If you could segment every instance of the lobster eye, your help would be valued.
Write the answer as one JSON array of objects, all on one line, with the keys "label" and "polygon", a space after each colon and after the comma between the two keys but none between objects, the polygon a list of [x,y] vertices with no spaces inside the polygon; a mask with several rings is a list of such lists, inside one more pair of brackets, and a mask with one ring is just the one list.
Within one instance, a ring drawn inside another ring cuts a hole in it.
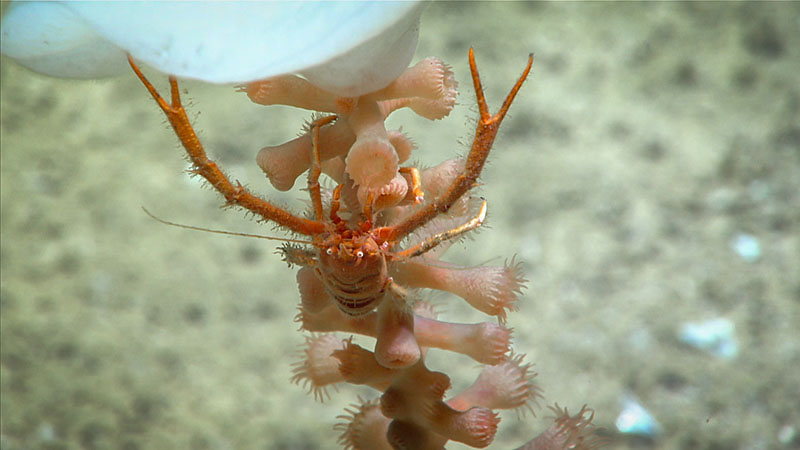
[{"label": "lobster eye", "polygon": [[326,251],[326,254],[330,256],[331,254],[332,256],[333,252],[332,248],[328,248]]},{"label": "lobster eye", "polygon": [[356,254],[356,255],[358,258],[362,258],[364,255],[363,251],[358,251]]}]

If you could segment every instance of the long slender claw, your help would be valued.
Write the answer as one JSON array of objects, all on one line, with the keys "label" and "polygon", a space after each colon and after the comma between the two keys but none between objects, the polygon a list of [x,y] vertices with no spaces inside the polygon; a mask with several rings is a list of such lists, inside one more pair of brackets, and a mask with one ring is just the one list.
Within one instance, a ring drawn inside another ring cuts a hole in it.
[{"label": "long slender claw", "polygon": [[506,97],[501,107],[495,115],[491,115],[488,108],[483,90],[474,56],[474,51],[470,47],[469,54],[469,63],[480,114],[480,119],[481,123],[486,124],[493,122],[501,122],[505,116],[523,83],[528,76],[533,64],[534,58],[533,53],[529,54],[529,58],[526,67],[521,75]]},{"label": "long slender claw", "polygon": [[143,74],[138,66],[133,60],[130,54],[128,54],[127,57],[129,63],[136,75],[144,85],[148,91],[164,112],[168,114],[171,112],[171,107],[165,100],[158,92],[149,80]]},{"label": "long slender claw", "polygon": [[503,120],[517,94],[531,71],[534,58],[533,53],[530,53],[527,65],[525,69],[505,99],[499,111],[494,115],[494,119],[498,121],[498,122]]},{"label": "long slender claw", "polygon": [[374,230],[373,234],[393,245],[440,214],[447,212],[454,203],[464,194],[475,186],[497,135],[500,125],[507,113],[510,106],[530,72],[533,64],[533,54],[530,54],[525,69],[509,92],[497,114],[491,115],[488,108],[476,64],[473,49],[469,50],[469,60],[480,117],[470,151],[467,157],[463,173],[457,176],[440,196],[422,207],[399,223],[392,226],[384,227]]},{"label": "long slender claw", "polygon": [[166,116],[192,163],[192,171],[202,176],[224,197],[227,204],[237,205],[279,225],[301,234],[309,236],[314,236],[324,232],[327,228],[326,224],[320,220],[311,220],[295,216],[291,213],[268,202],[254,195],[238,184],[233,184],[214,162],[209,159],[188,118],[186,112],[181,103],[178,82],[175,77],[170,77],[171,104],[166,101],[144,75],[129,54],[127,58],[132,69]]}]

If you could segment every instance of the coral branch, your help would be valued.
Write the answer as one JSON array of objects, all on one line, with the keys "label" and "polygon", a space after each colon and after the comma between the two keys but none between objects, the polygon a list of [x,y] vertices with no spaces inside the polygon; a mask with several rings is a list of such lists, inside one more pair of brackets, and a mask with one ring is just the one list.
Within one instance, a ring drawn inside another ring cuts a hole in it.
[{"label": "coral branch", "polygon": [[314,394],[315,399],[320,401],[329,396],[326,386],[345,381],[339,370],[339,360],[332,356],[334,351],[343,349],[346,343],[333,335],[313,335],[306,338],[305,346],[302,359],[294,364],[292,382],[300,384]]},{"label": "coral branch", "polygon": [[559,450],[563,449],[578,450],[591,450],[604,446],[608,441],[595,433],[599,430],[592,423],[594,411],[585,405],[572,417],[566,408],[562,409],[557,404],[549,407],[556,415],[555,419],[552,425],[538,436],[515,450]]},{"label": "coral branch", "polygon": [[[506,360],[510,349],[512,330],[501,325],[487,322],[470,324],[453,323],[436,320],[417,313],[414,317],[414,335],[419,346],[438,348],[466,355],[483,364],[498,364]],[[377,338],[377,313],[374,312],[355,317],[345,315],[337,308],[332,306],[315,313],[302,308],[298,318],[304,330],[315,332],[332,332],[336,331],[354,333]]]},{"label": "coral branch", "polygon": [[356,109],[347,119],[350,126],[356,136],[356,140],[350,149],[345,160],[348,173],[357,186],[365,186],[370,189],[376,189],[390,182],[397,173],[399,158],[395,149],[392,145],[384,125],[384,117],[376,102],[367,101],[359,104]]},{"label": "coral branch", "polygon": [[382,100],[396,98],[420,97],[431,100],[446,99],[454,102],[457,94],[457,85],[450,67],[438,58],[434,57],[429,57],[420,61],[415,65],[409,68],[394,81],[386,87],[367,96],[370,100]]},{"label": "coral branch", "polygon": [[469,356],[479,363],[488,364],[497,364],[503,362],[507,357],[506,355],[510,349],[510,345],[512,330],[503,326],[487,322],[471,324],[464,324],[444,322],[417,316],[415,320],[415,331],[420,345],[438,348],[463,354]]},{"label": "coral branch", "polygon": [[337,441],[346,450],[373,449],[378,450],[391,450],[392,448],[386,438],[390,420],[381,414],[380,407],[377,401],[365,401],[359,397],[359,403],[345,409],[345,414],[336,417],[342,421],[333,427],[342,433]]},{"label": "coral branch", "polygon": [[403,420],[417,424],[446,438],[481,448],[488,446],[493,439],[499,422],[499,417],[489,409],[481,407],[474,407],[462,412],[454,410],[442,401],[444,393],[450,386],[450,380],[444,373],[429,371],[421,361],[403,372],[384,393],[381,399],[381,409],[384,415],[390,418]]},{"label": "coral branch", "polygon": [[485,367],[472,385],[464,391],[446,402],[456,410],[464,410],[473,406],[481,406],[491,409],[511,409],[523,412],[527,410],[533,413],[532,405],[541,394],[541,389],[530,381],[538,374],[530,370],[531,364],[521,364],[525,355],[517,355],[500,364]]},{"label": "coral branch", "polygon": [[382,301],[378,308],[377,317],[377,338],[375,350],[376,360],[386,368],[401,368],[411,366],[421,358],[421,351],[414,335],[414,318],[410,308],[406,304],[406,294],[403,289],[390,282],[390,288],[392,295]]},{"label": "coral branch", "polygon": [[385,367],[378,363],[374,353],[367,350],[347,340],[343,349],[338,349],[333,351],[332,356],[339,360],[340,364],[338,368],[339,372],[346,382],[358,385],[367,385],[377,390],[382,392],[387,389],[393,380],[398,374],[397,370]]},{"label": "coral branch", "polygon": [[[306,133],[299,137],[278,146],[268,146],[261,149],[258,154],[256,160],[257,164],[265,173],[275,188],[282,191],[287,191],[292,188],[297,178],[310,167],[312,146],[310,134]],[[324,162],[335,157],[345,155],[355,141],[355,136],[345,122],[337,120],[333,125],[321,127],[319,136],[320,160]]]},{"label": "coral branch", "polygon": [[500,321],[504,322],[508,311],[516,310],[516,300],[522,289],[525,280],[521,273],[521,268],[512,258],[511,262],[501,267],[465,267],[439,262],[435,265],[425,264],[423,259],[419,258],[392,266],[391,274],[398,282],[411,287],[436,289],[450,292],[463,298],[476,309],[490,315],[497,316]]},{"label": "coral branch", "polygon": [[339,97],[316,86],[304,79],[293,75],[284,75],[254,82],[241,88],[254,103],[265,105],[287,105],[314,111],[320,111],[338,114],[348,114],[358,102],[358,98],[344,97]]}]

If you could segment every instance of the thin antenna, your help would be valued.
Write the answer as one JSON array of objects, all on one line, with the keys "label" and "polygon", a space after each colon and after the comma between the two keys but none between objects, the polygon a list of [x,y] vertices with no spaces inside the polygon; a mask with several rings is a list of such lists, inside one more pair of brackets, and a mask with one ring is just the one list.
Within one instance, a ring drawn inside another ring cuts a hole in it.
[{"label": "thin antenna", "polygon": [[201,231],[219,234],[245,237],[249,237],[263,239],[281,241],[301,244],[314,245],[313,241],[308,241],[284,238],[253,234],[211,229],[200,227],[176,223],[164,220],[152,214],[152,213],[142,206],[142,210],[151,218],[163,224],[196,231]]}]

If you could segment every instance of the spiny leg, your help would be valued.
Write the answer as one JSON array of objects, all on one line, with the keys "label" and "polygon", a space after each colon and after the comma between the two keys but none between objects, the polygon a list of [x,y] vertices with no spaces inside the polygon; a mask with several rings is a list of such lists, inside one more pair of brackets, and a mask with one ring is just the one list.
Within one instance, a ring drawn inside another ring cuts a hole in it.
[{"label": "spiny leg", "polygon": [[171,104],[167,102],[156,90],[143,74],[128,54],[128,61],[137,76],[163,111],[186,151],[193,165],[193,171],[204,177],[216,190],[222,194],[228,204],[237,205],[279,225],[301,234],[311,236],[321,233],[326,229],[323,222],[310,220],[296,216],[254,195],[248,191],[239,183],[233,184],[214,162],[209,159],[192,126],[182,105],[177,81],[175,77],[169,76],[171,91]]},{"label": "spiny leg", "polygon": [[500,126],[507,113],[510,106],[529,73],[533,62],[533,54],[530,55],[525,69],[506,97],[504,103],[496,114],[491,115],[488,109],[474,57],[473,48],[469,52],[469,60],[480,116],[472,146],[467,158],[464,172],[454,180],[441,196],[417,211],[397,225],[381,228],[376,234],[387,241],[396,242],[402,239],[440,214],[447,212],[452,205],[465,193],[475,185],[490,151]]},{"label": "spiny leg", "polygon": [[359,223],[360,229],[365,232],[371,230],[373,225],[373,212],[374,194],[371,190],[367,195],[367,198],[363,208],[362,213],[364,221]]},{"label": "spiny leg", "polygon": [[333,224],[338,224],[343,220],[338,216],[338,212],[340,208],[340,202],[341,192],[343,184],[337,185],[332,194],[331,204],[330,211],[330,219]]},{"label": "spiny leg", "polygon": [[411,258],[424,254],[438,245],[442,242],[459,237],[464,234],[481,226],[485,218],[487,206],[487,202],[484,200],[481,205],[478,215],[467,222],[455,228],[436,234],[413,246],[400,252],[395,253],[394,257],[400,260]]},{"label": "spiny leg", "polygon": [[312,160],[308,178],[308,188],[315,213],[316,220],[322,222],[324,213],[321,198],[321,187],[319,182],[319,178],[321,174],[321,165],[319,143],[319,136],[321,127],[330,123],[337,119],[337,115],[331,115],[313,121],[310,126],[310,130],[312,143]]}]

